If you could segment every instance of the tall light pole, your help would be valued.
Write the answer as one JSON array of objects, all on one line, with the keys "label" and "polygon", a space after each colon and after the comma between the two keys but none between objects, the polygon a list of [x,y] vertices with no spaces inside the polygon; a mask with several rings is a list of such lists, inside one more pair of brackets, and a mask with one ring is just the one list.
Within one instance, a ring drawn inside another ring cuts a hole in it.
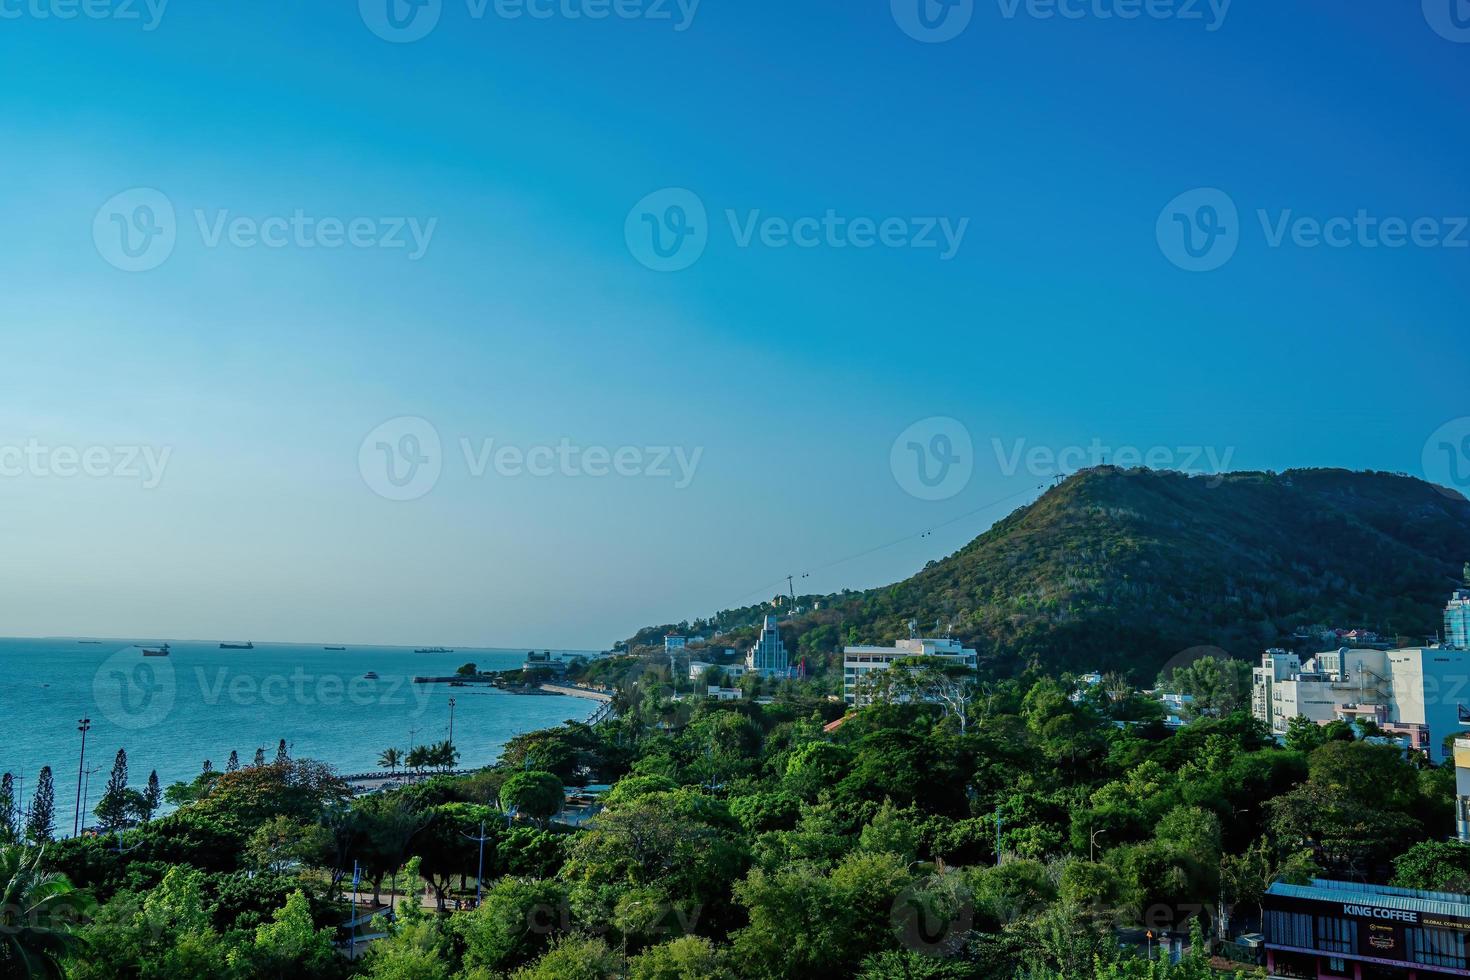
[{"label": "tall light pole", "polygon": [[86,735],[90,727],[90,719],[85,717],[79,720],[78,729],[81,734],[81,746],[79,762],[75,811],[74,820],[73,837],[77,837],[80,821],[82,787],[84,772]]},{"label": "tall light pole", "polygon": [[86,816],[89,797],[90,778],[92,774],[100,771],[101,766],[86,769],[86,776],[84,784],[82,802],[82,807],[81,832],[85,831]]},{"label": "tall light pole", "polygon": [[452,746],[453,742],[454,711],[456,704],[456,699],[452,696],[448,699],[449,717],[448,740]]},{"label": "tall light pole", "polygon": [[485,834],[485,821],[481,819],[479,829],[479,837],[461,833],[468,839],[479,843],[479,863],[477,875],[476,908],[480,907],[482,899],[484,843],[491,838]]}]

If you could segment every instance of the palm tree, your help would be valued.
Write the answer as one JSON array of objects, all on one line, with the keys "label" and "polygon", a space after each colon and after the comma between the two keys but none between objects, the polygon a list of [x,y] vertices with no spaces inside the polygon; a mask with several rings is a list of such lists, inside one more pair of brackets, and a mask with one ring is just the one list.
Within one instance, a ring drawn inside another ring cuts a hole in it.
[{"label": "palm tree", "polygon": [[405,761],[406,767],[419,773],[431,763],[432,759],[430,747],[421,745],[415,747],[408,752]]},{"label": "palm tree", "polygon": [[453,769],[459,758],[459,750],[451,743],[446,740],[432,745],[429,749],[429,764],[434,766],[446,772]]},{"label": "palm tree", "polygon": [[382,752],[377,763],[379,767],[390,769],[390,774],[395,773],[397,768],[403,764],[403,753],[398,749],[394,747],[390,747]]},{"label": "palm tree", "polygon": [[87,894],[74,888],[65,875],[41,870],[43,849],[30,850],[19,846],[0,847],[0,975],[30,978],[62,978],[64,974],[59,961],[82,945],[73,929],[93,903]]}]

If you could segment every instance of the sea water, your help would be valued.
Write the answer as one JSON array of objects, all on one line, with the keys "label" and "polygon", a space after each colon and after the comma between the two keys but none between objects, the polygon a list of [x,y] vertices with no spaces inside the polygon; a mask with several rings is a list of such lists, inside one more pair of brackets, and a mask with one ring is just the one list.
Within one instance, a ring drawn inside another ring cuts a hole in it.
[{"label": "sea water", "polygon": [[70,826],[82,745],[79,720],[88,717],[85,765],[89,799],[96,801],[119,748],[126,748],[132,786],[141,789],[152,769],[164,785],[198,776],[206,759],[222,771],[233,749],[242,765],[249,765],[260,747],[271,760],[283,738],[292,757],[323,760],[345,775],[373,771],[383,750],[442,741],[448,737],[453,697],[453,737],[464,769],[490,764],[514,735],[586,718],[597,704],[571,697],[515,695],[482,685],[413,684],[414,676],[448,676],[469,661],[482,670],[509,670],[523,663],[527,650],[460,648],[448,653],[416,653],[407,648],[348,645],[345,651],[328,651],[320,645],[256,643],[254,649],[220,649],[218,642],[171,642],[169,657],[144,657],[142,647],[157,648],[157,640],[0,639],[0,770],[23,780],[21,796],[28,801],[41,766],[53,767],[59,824]]}]

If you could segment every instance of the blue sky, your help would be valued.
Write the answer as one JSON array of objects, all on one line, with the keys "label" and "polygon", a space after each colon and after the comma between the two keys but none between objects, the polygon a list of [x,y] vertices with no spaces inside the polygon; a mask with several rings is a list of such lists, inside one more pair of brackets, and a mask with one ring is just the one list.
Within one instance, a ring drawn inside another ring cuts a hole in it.
[{"label": "blue sky", "polygon": [[[1436,5],[1237,4],[1122,20],[1129,0],[1071,0],[1078,18],[1046,17],[1044,5],[979,0],[958,37],[926,44],[902,30],[903,2],[704,0],[686,21],[675,4],[625,0],[635,17],[571,18],[598,0],[559,0],[550,17],[474,16],[466,0],[442,0],[434,30],[413,43],[390,43],[369,29],[374,3],[167,3],[152,30],[142,1],[96,9],[143,16],[57,19],[67,0],[0,2],[0,176],[8,234],[0,236],[0,445],[35,451],[0,480],[0,632],[600,647],[638,627],[753,601],[790,571],[814,591],[891,582],[958,547],[1047,482],[1047,466],[1006,466],[1018,451],[1128,446],[1180,466],[1250,469],[1324,464],[1445,475],[1425,460],[1469,433],[1464,330],[1470,263],[1465,217],[1470,43]],[[686,190],[704,211],[699,257],[680,271],[653,271],[627,231],[669,219],[667,188]],[[1166,235],[1174,220],[1202,221],[1197,189],[1217,189],[1238,212],[1217,269],[1187,272]],[[401,418],[425,419],[441,442],[431,487],[413,500],[386,500],[374,460],[417,447]],[[497,447],[630,448],[625,476],[587,466],[544,476],[485,462]],[[172,208],[172,251],[133,272],[112,238],[139,215],[140,188]],[[843,223],[896,221],[896,245],[856,248],[838,235],[780,248],[780,225],[831,213]],[[1387,248],[1369,232],[1313,248],[1310,224],[1358,216],[1423,222],[1424,244]],[[321,229],[267,248],[251,236],[298,213],[308,221],[365,222],[361,246],[324,247]],[[959,433],[971,442],[958,476],[929,493],[902,462]],[[910,244],[940,220],[964,231],[954,255]],[[99,475],[70,476],[56,448],[100,449]],[[698,461],[689,479],[659,475],[662,449]],[[831,562],[938,524],[941,529],[839,565]],[[406,229],[429,230],[418,258]]]}]

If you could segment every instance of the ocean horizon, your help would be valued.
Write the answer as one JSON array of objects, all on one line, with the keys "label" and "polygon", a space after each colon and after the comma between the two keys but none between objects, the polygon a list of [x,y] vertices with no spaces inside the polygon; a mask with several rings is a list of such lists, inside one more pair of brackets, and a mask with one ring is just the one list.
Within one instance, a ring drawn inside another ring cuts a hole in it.
[{"label": "ocean horizon", "polygon": [[345,775],[373,771],[383,750],[441,741],[449,737],[453,697],[453,740],[461,752],[461,768],[490,765],[515,735],[588,717],[597,705],[570,697],[516,695],[488,687],[412,683],[414,676],[445,676],[471,661],[484,671],[518,667],[529,650],[551,650],[553,654],[595,656],[597,652],[540,647],[451,649],[445,652],[416,653],[412,647],[255,641],[254,649],[221,649],[219,640],[169,640],[169,657],[143,657],[143,649],[165,642],[154,638],[57,637],[0,639],[0,711],[13,720],[11,733],[0,747],[0,769],[17,779],[21,805],[28,803],[40,768],[50,765],[56,786],[58,832],[70,833],[82,744],[79,720],[90,719],[82,781],[89,809],[99,797],[119,747],[127,750],[131,785],[140,789],[155,769],[163,786],[197,777],[207,759],[216,770],[225,770],[231,751],[247,766],[260,748],[272,759],[282,738],[293,757],[318,759]]}]

